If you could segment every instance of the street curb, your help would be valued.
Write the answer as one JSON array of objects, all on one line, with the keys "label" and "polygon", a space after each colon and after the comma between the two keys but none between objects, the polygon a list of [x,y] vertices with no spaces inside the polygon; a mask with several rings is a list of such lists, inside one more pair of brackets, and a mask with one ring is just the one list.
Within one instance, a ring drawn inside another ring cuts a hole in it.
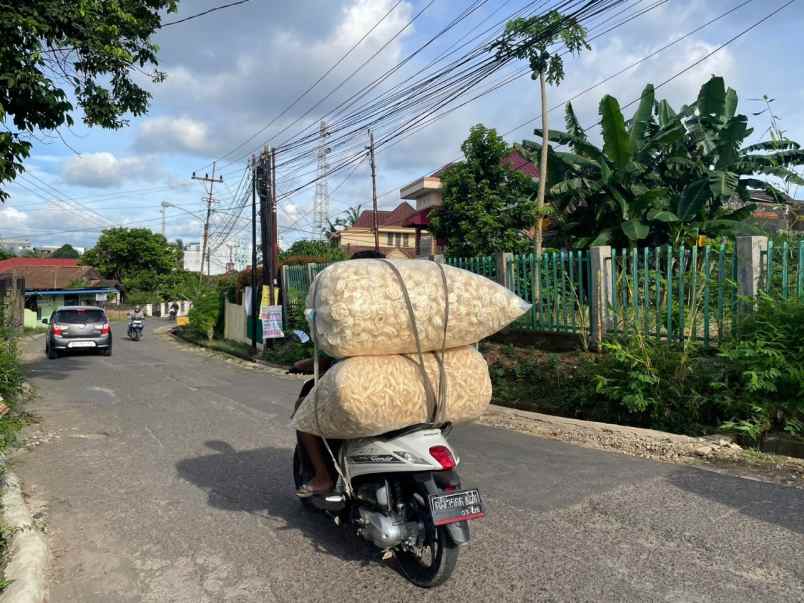
[{"label": "street curb", "polygon": [[48,558],[47,540],[35,524],[23,497],[19,479],[11,472],[6,470],[3,481],[2,508],[4,527],[13,534],[9,549],[9,560],[4,571],[5,579],[11,583],[0,597],[0,603],[41,603],[46,600],[47,592],[46,573]]},{"label": "street curb", "polygon": [[167,338],[177,346],[181,348],[212,357],[216,357],[226,362],[248,370],[257,370],[274,376],[281,379],[292,381],[304,381],[310,379],[310,375],[288,374],[289,367],[284,367],[266,362],[260,359],[253,359],[247,360],[238,356],[227,353],[223,351],[210,348],[192,341],[187,340],[173,333],[171,328],[160,328],[162,329],[153,331],[159,335]]}]

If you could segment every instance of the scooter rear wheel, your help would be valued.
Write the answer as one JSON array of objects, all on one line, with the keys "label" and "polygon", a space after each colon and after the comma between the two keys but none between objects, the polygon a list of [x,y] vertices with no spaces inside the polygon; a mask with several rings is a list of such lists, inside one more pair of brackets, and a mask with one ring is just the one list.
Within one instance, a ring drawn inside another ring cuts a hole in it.
[{"label": "scooter rear wheel", "polygon": [[443,584],[452,574],[457,563],[459,552],[458,546],[452,542],[444,526],[429,528],[425,543],[417,552],[407,551],[397,551],[396,556],[402,571],[406,578],[416,585],[425,588],[431,588]]}]

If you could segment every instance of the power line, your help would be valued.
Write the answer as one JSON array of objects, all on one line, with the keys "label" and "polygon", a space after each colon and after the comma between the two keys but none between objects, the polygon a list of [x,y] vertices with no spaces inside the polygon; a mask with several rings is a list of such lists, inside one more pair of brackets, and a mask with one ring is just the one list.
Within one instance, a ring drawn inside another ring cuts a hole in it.
[{"label": "power line", "polygon": [[232,7],[244,4],[251,0],[238,0],[230,3],[214,7],[209,9],[184,18],[164,23],[163,22],[158,28],[162,28],[186,22],[208,14]]},{"label": "power line", "polygon": [[217,160],[222,160],[241,148],[272,126],[277,121],[280,119],[297,104],[331,73],[358,47],[368,38],[397,7],[401,4],[402,0],[398,0],[395,4],[353,45],[325,72],[311,85],[297,97],[266,125]]}]

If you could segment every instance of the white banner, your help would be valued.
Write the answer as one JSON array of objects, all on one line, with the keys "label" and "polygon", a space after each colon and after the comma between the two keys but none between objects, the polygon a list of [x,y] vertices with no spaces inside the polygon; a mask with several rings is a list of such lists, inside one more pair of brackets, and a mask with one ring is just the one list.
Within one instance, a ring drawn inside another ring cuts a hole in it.
[{"label": "white banner", "polygon": [[261,308],[260,317],[262,321],[263,333],[263,339],[283,338],[284,334],[282,330],[282,305],[266,306]]}]

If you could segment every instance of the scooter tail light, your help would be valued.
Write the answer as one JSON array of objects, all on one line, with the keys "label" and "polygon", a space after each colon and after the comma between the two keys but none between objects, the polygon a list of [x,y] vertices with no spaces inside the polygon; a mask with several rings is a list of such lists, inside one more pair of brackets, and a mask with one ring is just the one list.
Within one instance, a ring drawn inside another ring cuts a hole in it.
[{"label": "scooter tail light", "polygon": [[62,335],[64,330],[62,326],[60,325],[54,324],[52,325],[53,333],[53,334],[57,336],[61,336]]},{"label": "scooter tail light", "polygon": [[430,448],[429,451],[430,455],[440,464],[443,470],[448,471],[454,469],[457,465],[457,464],[450,450],[444,446],[438,445]]}]

